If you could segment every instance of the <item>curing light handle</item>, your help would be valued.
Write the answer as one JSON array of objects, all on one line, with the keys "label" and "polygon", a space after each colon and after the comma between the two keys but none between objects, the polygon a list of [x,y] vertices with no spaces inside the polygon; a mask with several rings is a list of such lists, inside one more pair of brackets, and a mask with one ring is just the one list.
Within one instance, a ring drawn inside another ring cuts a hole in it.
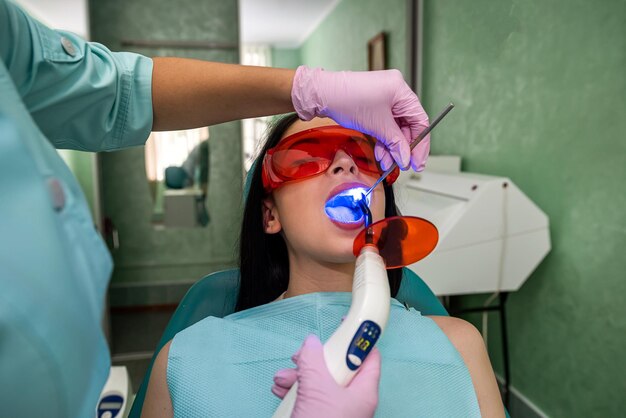
[{"label": "curing light handle", "polygon": [[[352,302],[347,316],[324,345],[324,355],[327,368],[337,383],[342,386],[347,386],[359,369],[364,360],[371,351],[385,329],[389,316],[391,298],[387,273],[384,262],[374,245],[365,245],[361,251],[356,263],[352,289]],[[285,418],[290,417],[294,407],[297,395],[297,381],[288,392],[274,414],[273,418]]]}]

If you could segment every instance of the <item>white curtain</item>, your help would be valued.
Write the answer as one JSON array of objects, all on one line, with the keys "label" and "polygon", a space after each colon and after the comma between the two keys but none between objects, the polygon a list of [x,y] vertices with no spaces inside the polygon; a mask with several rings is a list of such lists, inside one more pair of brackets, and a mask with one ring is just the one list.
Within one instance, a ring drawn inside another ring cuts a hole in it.
[{"label": "white curtain", "polygon": [[[245,171],[248,172],[258,152],[261,141],[265,134],[267,127],[269,118],[265,117],[260,117],[243,120],[242,123],[243,147],[242,145],[244,166]],[[271,67],[271,48],[269,45],[245,44],[241,48],[241,62],[243,65],[264,66]]]},{"label": "white curtain", "polygon": [[145,145],[146,167],[146,172],[147,176],[150,181],[163,181],[164,172],[167,167],[174,166],[181,166],[193,148],[203,141],[209,138],[209,127],[202,127],[202,128],[187,130],[159,132],[152,132]]},{"label": "white curtain", "polygon": [[241,57],[240,57],[242,65],[265,66],[267,67],[271,66],[271,47],[268,45],[260,44],[243,44],[241,48]]}]

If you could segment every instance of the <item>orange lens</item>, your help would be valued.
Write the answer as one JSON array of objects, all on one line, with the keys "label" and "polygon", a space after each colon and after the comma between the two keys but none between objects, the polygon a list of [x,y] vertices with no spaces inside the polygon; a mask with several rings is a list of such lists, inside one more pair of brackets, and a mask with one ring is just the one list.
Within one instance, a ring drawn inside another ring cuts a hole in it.
[{"label": "orange lens", "polygon": [[[320,174],[326,171],[334,159],[337,151],[341,149],[351,157],[359,169],[370,175],[377,176],[383,173],[375,159],[374,150],[376,139],[354,130],[336,126],[324,126],[299,132],[284,138],[279,144],[268,151],[263,161],[263,177],[264,189],[268,192],[286,182],[302,179]],[[397,169],[386,178],[386,184],[392,184],[400,171]]]},{"label": "orange lens", "polygon": [[394,217],[386,218],[373,224],[359,233],[354,242],[353,249],[354,255],[358,256],[361,250],[366,244],[366,236],[369,229],[371,234],[371,242],[377,246],[379,253],[385,261],[387,269],[403,267],[414,263],[424,258],[432,252],[438,243],[438,230],[432,223],[422,218],[407,216],[396,216]]},{"label": "orange lens", "polygon": [[285,140],[275,147],[272,156],[272,166],[275,173],[286,179],[296,179],[310,176],[324,172],[330,165],[335,157],[336,152],[340,149],[344,150],[361,170],[374,173],[380,173],[374,154],[374,139],[370,140],[362,135],[349,135],[338,129],[331,129],[321,132],[313,132],[308,135]]}]

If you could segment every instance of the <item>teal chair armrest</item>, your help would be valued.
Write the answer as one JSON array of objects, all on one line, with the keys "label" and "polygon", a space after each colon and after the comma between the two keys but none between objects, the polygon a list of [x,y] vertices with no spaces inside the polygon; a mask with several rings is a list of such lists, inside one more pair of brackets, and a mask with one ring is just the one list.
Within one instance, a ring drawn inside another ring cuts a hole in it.
[{"label": "teal chair armrest", "polygon": [[396,297],[397,300],[419,311],[422,315],[445,316],[449,316],[449,314],[432,291],[422,279],[418,275],[408,268],[403,268],[403,276],[400,288]]}]

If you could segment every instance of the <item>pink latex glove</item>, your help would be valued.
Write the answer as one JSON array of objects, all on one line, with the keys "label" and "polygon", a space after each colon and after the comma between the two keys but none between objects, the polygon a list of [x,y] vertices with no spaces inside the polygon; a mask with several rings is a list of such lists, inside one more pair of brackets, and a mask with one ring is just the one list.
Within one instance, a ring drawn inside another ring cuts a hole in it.
[{"label": "pink latex glove", "polygon": [[337,384],[329,372],[324,359],[323,347],[317,336],[309,335],[298,352],[291,359],[296,365],[296,369],[282,369],[275,374],[272,392],[277,396],[282,399],[294,383],[298,381],[297,396],[291,418],[330,418],[349,417],[354,418],[373,417],[378,403],[378,392],[380,375],[381,359],[379,351],[375,348],[371,351],[355,376],[347,387],[343,387]]},{"label": "pink latex glove", "polygon": [[430,138],[429,134],[411,153],[410,144],[429,124],[428,117],[416,95],[405,82],[401,73],[397,70],[392,70],[365,72],[331,72],[299,66],[294,77],[291,96],[294,107],[299,117],[304,120],[310,120],[314,117],[329,117],[344,126],[372,135],[378,139],[374,154],[384,170],[395,160],[401,168],[406,169],[410,165],[415,171],[423,171],[430,148]]}]

